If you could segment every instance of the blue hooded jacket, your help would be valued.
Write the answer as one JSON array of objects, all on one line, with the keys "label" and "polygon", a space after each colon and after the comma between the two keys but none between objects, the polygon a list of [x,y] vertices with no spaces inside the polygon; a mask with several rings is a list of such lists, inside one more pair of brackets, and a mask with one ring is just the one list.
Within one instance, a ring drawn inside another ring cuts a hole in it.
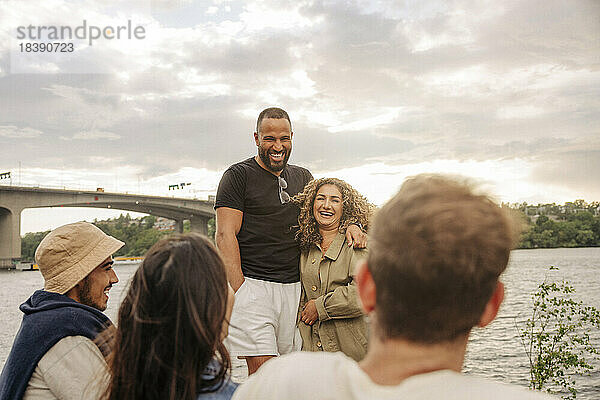
[{"label": "blue hooded jacket", "polygon": [[0,376],[0,400],[21,400],[24,394],[30,379],[39,361],[48,350],[64,337],[73,336],[84,336],[93,341],[99,333],[111,324],[110,320],[100,311],[92,307],[79,303],[65,295],[42,290],[38,290],[24,303],[20,306],[20,310],[25,314],[9,355]]}]

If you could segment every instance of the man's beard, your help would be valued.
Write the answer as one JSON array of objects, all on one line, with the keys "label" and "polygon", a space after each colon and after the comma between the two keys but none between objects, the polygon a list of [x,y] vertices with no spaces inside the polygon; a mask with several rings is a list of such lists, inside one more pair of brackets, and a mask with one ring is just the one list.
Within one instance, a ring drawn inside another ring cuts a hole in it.
[{"label": "man's beard", "polygon": [[267,168],[273,172],[277,172],[282,171],[287,164],[290,156],[291,151],[285,150],[285,155],[283,159],[280,163],[273,164],[268,154],[268,150],[264,150],[259,147],[259,156],[260,158]]},{"label": "man's beard", "polygon": [[101,311],[105,311],[106,307],[104,307],[96,303],[92,297],[91,292],[91,285],[89,277],[85,277],[82,282],[83,283],[81,288],[79,291],[79,297],[80,303],[88,306],[92,307]]}]

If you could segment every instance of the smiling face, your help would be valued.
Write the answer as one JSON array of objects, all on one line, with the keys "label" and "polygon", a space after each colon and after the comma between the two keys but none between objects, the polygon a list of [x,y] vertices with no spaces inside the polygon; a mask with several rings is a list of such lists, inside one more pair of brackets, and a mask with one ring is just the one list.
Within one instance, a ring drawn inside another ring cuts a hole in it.
[{"label": "smiling face", "polygon": [[119,281],[112,267],[113,263],[112,257],[108,257],[85,278],[76,286],[78,299],[74,299],[81,303],[95,308],[103,312],[107,308],[108,294],[113,284],[115,284]]},{"label": "smiling face", "polygon": [[284,118],[266,118],[261,121],[259,132],[254,133],[255,142],[258,148],[259,164],[264,168],[276,174],[280,173],[287,163],[291,153],[292,147],[292,138],[293,134],[290,127],[288,120]]},{"label": "smiling face", "polygon": [[313,214],[319,228],[320,229],[329,230],[338,229],[339,227],[343,212],[343,199],[340,191],[334,184],[325,184],[319,188],[315,197],[313,205]]}]

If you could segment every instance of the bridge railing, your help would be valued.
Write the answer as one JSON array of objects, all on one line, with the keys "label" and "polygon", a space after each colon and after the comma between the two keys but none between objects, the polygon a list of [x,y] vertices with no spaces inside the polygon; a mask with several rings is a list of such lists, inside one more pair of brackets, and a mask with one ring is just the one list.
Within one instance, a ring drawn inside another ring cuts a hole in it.
[{"label": "bridge railing", "polygon": [[[166,195],[163,193],[145,193],[137,191],[123,191],[101,188],[104,190],[98,190],[98,187],[89,187],[82,185],[78,185],[75,187],[71,187],[55,185],[51,185],[43,184],[45,185],[26,183],[16,184],[4,183],[0,180],[0,187],[4,186],[9,187],[22,187],[38,189],[46,189],[72,191],[81,191],[116,194],[124,194],[143,195],[179,198],[188,198],[196,200],[209,200],[214,199],[215,190],[204,190],[192,189],[192,193],[170,193]],[[199,192],[203,195],[198,196]]]},{"label": "bridge railing", "polygon": [[93,191],[97,189],[93,188],[95,189],[86,188],[82,188],[80,184],[77,188],[67,188],[66,186],[52,185],[45,185],[25,183],[16,184],[2,183],[0,180],[0,186],[17,187],[41,188],[47,189],[66,190],[80,190]]}]

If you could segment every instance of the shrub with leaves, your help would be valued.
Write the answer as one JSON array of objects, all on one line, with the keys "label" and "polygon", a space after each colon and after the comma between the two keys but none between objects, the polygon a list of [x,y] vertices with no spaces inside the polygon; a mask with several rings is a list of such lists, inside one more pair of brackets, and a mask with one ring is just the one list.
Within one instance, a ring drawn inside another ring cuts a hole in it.
[{"label": "shrub with leaves", "polygon": [[[572,298],[576,290],[567,281],[563,280],[557,282],[542,282],[532,295],[533,307],[531,317],[517,327],[530,364],[530,387],[536,390],[545,390],[549,392],[558,391],[563,393],[563,399],[575,399],[577,394],[575,376],[590,373],[594,368],[594,362],[598,360],[598,346],[591,341],[590,333],[600,333],[600,313],[596,308],[585,304]],[[558,270],[558,267],[550,267],[550,270]]]}]

